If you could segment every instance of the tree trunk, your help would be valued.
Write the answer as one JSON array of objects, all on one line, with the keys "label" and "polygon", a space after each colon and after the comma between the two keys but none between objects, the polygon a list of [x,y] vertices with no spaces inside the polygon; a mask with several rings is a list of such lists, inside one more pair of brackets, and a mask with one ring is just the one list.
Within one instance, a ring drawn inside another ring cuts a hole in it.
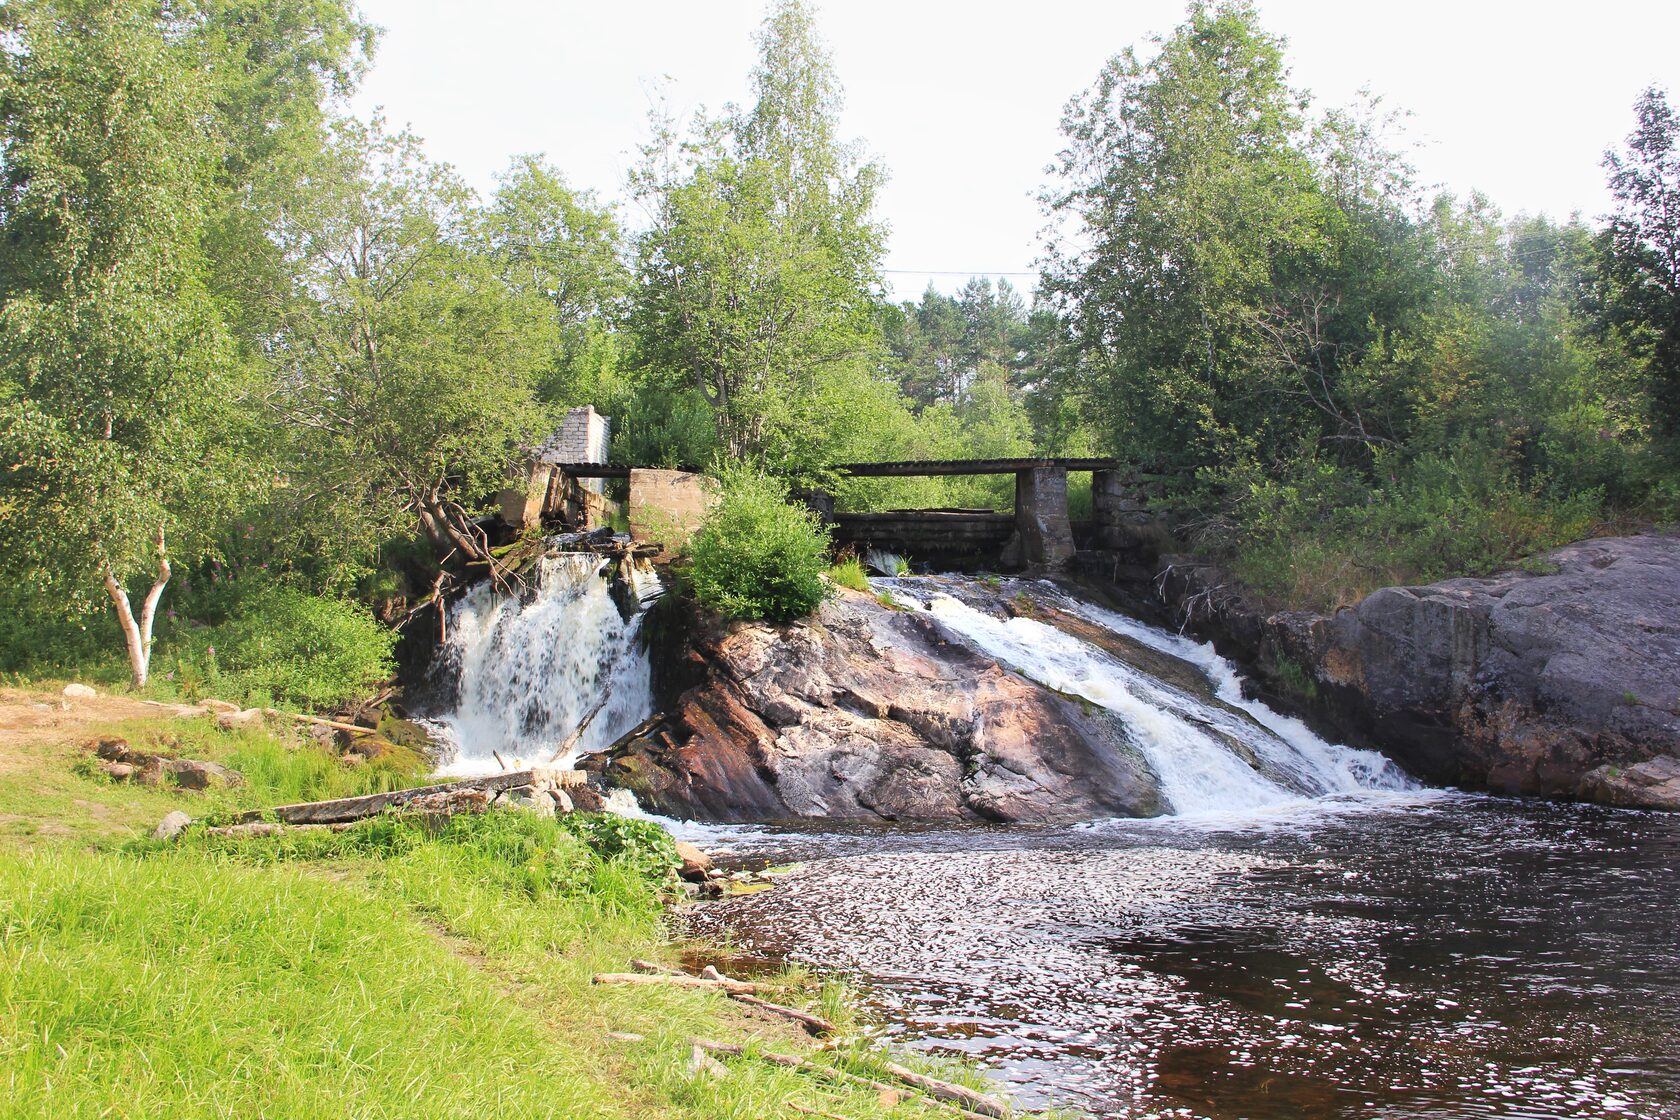
[{"label": "tree trunk", "polygon": [[143,601],[138,621],[133,613],[127,591],[108,563],[101,563],[105,585],[116,609],[124,635],[130,663],[132,684],[136,690],[143,688],[148,680],[153,628],[158,603],[172,573],[167,551],[164,529],[160,525],[154,537],[158,566],[157,577]]}]

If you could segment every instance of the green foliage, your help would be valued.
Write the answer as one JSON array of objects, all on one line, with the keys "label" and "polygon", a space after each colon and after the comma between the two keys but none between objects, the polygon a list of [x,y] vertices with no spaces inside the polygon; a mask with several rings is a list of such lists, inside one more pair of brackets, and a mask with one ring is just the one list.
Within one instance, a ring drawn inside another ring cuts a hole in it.
[{"label": "green foliage", "polygon": [[188,554],[204,547],[208,527],[249,478],[228,465],[241,443],[229,406],[228,337],[205,288],[201,228],[213,205],[217,150],[210,83],[143,4],[90,5],[42,1],[9,6],[0,62],[0,236],[8,248],[0,258],[0,514],[0,568],[60,609],[91,610],[109,576],[124,601],[129,578],[157,571],[167,541]]},{"label": "green foliage", "polygon": [[1588,535],[1599,517],[1601,494],[1549,488],[1543,479],[1524,483],[1510,463],[1469,444],[1453,456],[1427,455],[1399,470],[1389,487],[1366,489],[1356,476],[1321,467],[1288,482],[1254,481],[1238,512],[1238,575],[1271,603],[1327,609],[1350,604],[1380,586],[1430,581],[1454,575],[1481,575],[1512,566],[1532,553]]},{"label": "green foliage", "polygon": [[1603,316],[1606,327],[1632,335],[1633,347],[1647,358],[1649,385],[1658,431],[1668,439],[1680,439],[1680,120],[1661,89],[1653,86],[1644,91],[1635,106],[1636,124],[1622,152],[1606,152],[1605,164],[1618,209],[1602,236],[1604,301]]},{"label": "green foliage", "polygon": [[355,603],[313,596],[289,588],[271,587],[239,605],[238,613],[216,627],[184,634],[170,642],[164,655],[172,661],[176,684],[182,693],[306,708],[328,708],[365,694],[393,672],[391,653],[397,636]]},{"label": "green foliage", "polygon": [[782,0],[771,8],[759,39],[760,59],[751,79],[756,100],[750,108],[730,107],[717,120],[699,120],[691,137],[680,143],[670,123],[660,121],[632,185],[655,219],[637,247],[638,291],[629,316],[637,363],[653,392],[686,386],[699,392],[713,413],[718,442],[728,455],[762,461],[790,479],[810,481],[825,465],[831,381],[869,374],[869,359],[878,346],[873,295],[885,231],[870,216],[882,172],[837,135],[841,94],[826,50],[817,38],[811,10],[798,0]]},{"label": "green foliage", "polygon": [[1278,687],[1286,694],[1308,702],[1316,701],[1318,697],[1318,683],[1306,668],[1299,662],[1286,656],[1278,656],[1273,666],[1271,676]]},{"label": "green foliage", "polygon": [[849,557],[827,568],[827,575],[837,585],[857,591],[867,592],[871,590],[868,580],[868,576],[861,562],[855,557]]},{"label": "green foliage", "polygon": [[292,545],[367,556],[384,540],[419,523],[444,553],[452,546],[467,558],[482,552],[470,527],[471,513],[500,485],[518,446],[546,433],[536,385],[554,373],[556,305],[540,297],[541,277],[513,290],[499,273],[519,226],[511,216],[484,234],[471,193],[450,169],[426,161],[414,136],[390,133],[377,121],[338,121],[307,208],[278,232],[295,272],[281,328],[288,360],[275,379],[271,403],[290,421],[285,460],[298,479],[293,521],[308,538]]},{"label": "green foliage", "polygon": [[687,546],[685,578],[701,604],[728,617],[786,622],[815,610],[827,594],[821,576],[827,566],[828,537],[811,512],[789,504],[785,485],[766,476],[738,468],[722,472],[722,498]]},{"label": "green foliage", "polygon": [[682,863],[671,836],[656,823],[608,813],[595,814],[571,813],[553,818],[559,828],[580,840],[602,861],[616,861],[651,881],[659,881]]},{"label": "green foliage", "polygon": [[1493,570],[1629,510],[1661,516],[1665,391],[1657,379],[1667,301],[1662,261],[1671,263],[1674,123],[1659,95],[1647,92],[1626,154],[1606,157],[1623,213],[1602,237],[1576,221],[1504,220],[1484,197],[1421,199],[1404,156],[1389,146],[1395,119],[1374,102],[1310,118],[1308,97],[1288,87],[1282,42],[1265,31],[1249,2],[1194,3],[1186,21],[1145,61],[1128,51],[1114,58],[1063,120],[1068,143],[1048,206],[1076,232],[1052,251],[1041,290],[1062,321],[1046,338],[1045,384],[1032,401],[1040,438],[1071,405],[1111,454],[1179,478],[1169,502],[1204,545],[1233,552],[1250,583],[1280,603],[1335,605],[1382,584]]}]

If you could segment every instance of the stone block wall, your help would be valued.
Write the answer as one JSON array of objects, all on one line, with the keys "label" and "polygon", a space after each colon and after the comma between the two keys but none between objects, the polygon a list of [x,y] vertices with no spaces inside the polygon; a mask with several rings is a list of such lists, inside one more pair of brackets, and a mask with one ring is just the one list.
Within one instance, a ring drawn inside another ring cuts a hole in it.
[{"label": "stone block wall", "polygon": [[714,480],[703,475],[682,471],[633,468],[630,473],[628,515],[632,537],[639,542],[657,542],[665,547],[658,560],[670,560],[699,527],[719,498]]},{"label": "stone block wall", "polygon": [[1017,475],[1015,506],[1015,536],[1005,551],[1005,560],[1030,570],[1051,570],[1063,566],[1073,557],[1075,550],[1067,502],[1067,470],[1060,465],[1019,471]]},{"label": "stone block wall", "polygon": [[[610,418],[596,412],[591,405],[570,410],[564,420],[560,429],[543,444],[538,457],[541,461],[552,464],[583,463],[607,463],[609,454],[610,442]],[[598,495],[604,491],[604,481],[600,479],[583,480],[585,487]]]}]

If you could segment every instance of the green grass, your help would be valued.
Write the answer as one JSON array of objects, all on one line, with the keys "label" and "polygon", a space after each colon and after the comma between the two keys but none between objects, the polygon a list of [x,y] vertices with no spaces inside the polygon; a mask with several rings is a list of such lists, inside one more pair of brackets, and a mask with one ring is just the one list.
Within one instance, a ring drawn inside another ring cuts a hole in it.
[{"label": "green grass", "polygon": [[837,585],[858,591],[866,592],[870,591],[867,573],[859,559],[852,557],[840,561],[827,569],[828,576]]},{"label": "green grass", "polygon": [[[63,742],[29,743],[7,749],[10,774],[0,771],[0,839],[42,836],[132,834],[151,829],[165,813],[180,807],[196,817],[218,818],[237,812],[293,802],[352,796],[421,784],[428,780],[426,761],[402,749],[358,767],[345,766],[332,752],[290,727],[221,730],[209,717],[185,719],[143,719],[96,722]],[[199,793],[113,782],[101,775],[87,751],[87,743],[107,735],[124,738],[135,751],[214,761],[238,770],[246,779],[245,786]]]},{"label": "green grass", "polygon": [[[75,772],[86,727],[0,751],[0,987],[0,1117],[485,1117],[761,1118],[801,1115],[790,1103],[859,1120],[951,1115],[910,1101],[888,1110],[871,1093],[840,1089],[753,1059],[729,1059],[727,1077],[693,1077],[688,1068],[693,1039],[703,1036],[788,1053],[807,1046],[784,1022],[748,1018],[740,1006],[710,992],[591,984],[593,973],[624,970],[633,956],[675,962],[684,950],[665,924],[671,841],[649,824],[583,815],[546,819],[512,809],[455,818],[437,831],[392,814],[343,832],[289,831],[277,837],[220,838],[197,826],[172,845],[149,840],[149,827],[172,807],[199,817],[387,779],[367,769],[323,769],[316,746],[260,730],[218,731],[210,721],[156,719],[112,726],[138,747],[166,746],[245,767],[250,785],[209,795],[117,785]],[[850,1021],[853,1011],[839,988],[793,972],[770,980],[772,998]],[[879,1058],[856,1046],[824,1059],[867,1074]]]}]

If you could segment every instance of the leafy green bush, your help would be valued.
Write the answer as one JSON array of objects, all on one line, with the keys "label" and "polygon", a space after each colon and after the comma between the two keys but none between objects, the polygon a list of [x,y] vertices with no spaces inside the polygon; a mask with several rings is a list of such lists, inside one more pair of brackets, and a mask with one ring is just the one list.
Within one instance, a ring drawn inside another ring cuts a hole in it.
[{"label": "leafy green bush", "polygon": [[786,486],[761,474],[731,469],[722,474],[723,497],[686,548],[688,562],[686,578],[699,603],[728,617],[788,621],[808,614],[822,602],[827,591],[820,577],[827,566],[828,535],[809,511],[789,505]]},{"label": "leafy green bush", "polygon": [[393,670],[391,654],[397,636],[355,603],[313,596],[286,587],[272,587],[240,605],[239,613],[217,626],[185,636],[173,666],[156,666],[174,674],[174,682],[183,693],[219,693],[225,698],[325,708],[350,700],[387,678]]}]

